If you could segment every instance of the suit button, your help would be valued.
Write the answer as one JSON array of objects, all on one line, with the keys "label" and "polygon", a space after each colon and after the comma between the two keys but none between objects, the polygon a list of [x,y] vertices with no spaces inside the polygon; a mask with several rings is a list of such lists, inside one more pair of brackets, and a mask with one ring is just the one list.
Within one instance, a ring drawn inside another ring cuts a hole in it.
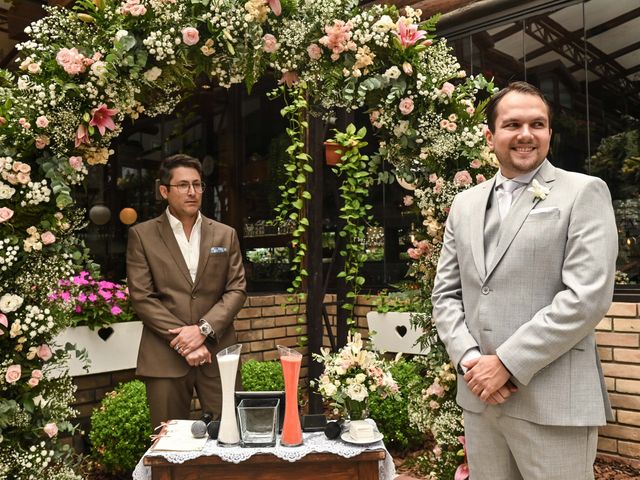
[{"label": "suit button", "polygon": [[490,288],[487,286],[483,286],[481,290],[482,294],[487,295],[490,293]]},{"label": "suit button", "polygon": [[192,293],[191,297],[192,299],[196,299],[197,297],[198,296],[194,293]]}]

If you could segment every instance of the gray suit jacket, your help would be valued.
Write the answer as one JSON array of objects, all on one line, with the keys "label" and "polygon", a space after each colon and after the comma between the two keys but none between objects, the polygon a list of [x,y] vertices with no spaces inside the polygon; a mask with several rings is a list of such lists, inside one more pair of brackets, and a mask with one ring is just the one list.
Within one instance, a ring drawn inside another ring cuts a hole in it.
[{"label": "gray suit jacket", "polygon": [[[207,340],[206,344],[214,357],[218,351],[236,343],[236,337],[233,322],[235,316],[242,307],[246,298],[244,269],[237,235],[235,229],[202,216],[200,255],[195,282],[191,278],[187,266],[165,212],[156,218],[132,227],[128,235],[127,262],[128,285],[134,309],[144,325],[137,362],[137,375],[152,377],[181,377],[187,374],[191,366],[168,345],[175,335],[168,334],[168,329],[197,324],[200,319],[205,319],[213,328],[216,334],[217,343]],[[211,377],[220,376],[215,358],[212,363],[201,366],[199,370]]]},{"label": "gray suit jacket", "polygon": [[[454,200],[447,222],[443,246],[432,296],[434,321],[454,365],[458,365],[465,353],[476,346],[484,354],[497,354],[512,375],[512,380],[520,389],[501,406],[504,414],[541,424],[582,426],[604,424],[611,413],[594,337],[594,329],[609,308],[612,297],[617,251],[617,231],[609,192],[605,183],[600,179],[555,168],[546,159],[535,177],[539,183],[551,189],[544,201],[525,190],[517,200],[500,227],[499,242],[491,265],[486,270],[483,235],[486,207],[495,182],[495,178],[461,193]],[[486,405],[468,389],[463,378],[459,375],[457,399],[462,408],[475,412],[482,412]]]}]

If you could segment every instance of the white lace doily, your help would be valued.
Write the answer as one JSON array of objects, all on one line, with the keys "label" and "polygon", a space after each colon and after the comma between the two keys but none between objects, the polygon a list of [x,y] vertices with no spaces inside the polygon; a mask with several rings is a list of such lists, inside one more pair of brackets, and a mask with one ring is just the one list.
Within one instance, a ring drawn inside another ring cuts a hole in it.
[{"label": "white lace doily", "polygon": [[[303,433],[303,445],[296,447],[283,447],[278,444],[274,447],[248,448],[238,447],[218,447],[216,440],[208,440],[203,449],[199,451],[173,452],[164,451],[160,452],[150,450],[146,452],[145,456],[160,456],[172,463],[182,463],[202,456],[215,455],[227,462],[238,463],[242,462],[254,455],[260,453],[270,453],[281,459],[293,462],[299,460],[310,453],[332,453],[349,459],[367,450],[385,449],[386,453],[385,459],[379,462],[379,480],[392,480],[395,476],[395,468],[391,456],[381,441],[363,446],[349,444],[339,440],[329,440],[322,431],[317,433]],[[141,459],[133,472],[133,480],[152,480],[151,468],[143,465]]]}]

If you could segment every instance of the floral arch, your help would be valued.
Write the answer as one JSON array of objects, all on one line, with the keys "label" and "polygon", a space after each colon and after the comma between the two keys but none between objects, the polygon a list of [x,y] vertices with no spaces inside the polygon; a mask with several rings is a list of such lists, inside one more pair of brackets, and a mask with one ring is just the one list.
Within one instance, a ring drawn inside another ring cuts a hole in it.
[{"label": "floral arch", "polygon": [[[70,377],[64,373],[70,349],[52,346],[52,338],[68,324],[65,310],[47,301],[48,294],[89,260],[88,253],[73,234],[84,225],[84,214],[75,207],[70,188],[82,182],[91,166],[109,162],[111,141],[120,133],[123,120],[171,112],[184,93],[196,87],[196,79],[205,78],[227,87],[243,82],[249,87],[268,69],[279,73],[289,92],[302,92],[328,117],[333,109],[366,109],[380,143],[377,160],[390,162],[400,183],[415,194],[415,202],[423,216],[424,230],[408,253],[415,261],[411,269],[425,291],[429,291],[449,205],[456,192],[482,180],[496,167],[483,142],[483,107],[475,97],[480,92],[491,93],[494,85],[480,76],[468,78],[450,52],[445,40],[434,37],[435,18],[420,24],[420,11],[381,5],[360,8],[357,0],[77,0],[72,10],[48,7],[48,15],[25,30],[31,39],[19,45],[19,74],[0,71],[0,387],[0,478],[38,478],[47,467],[49,478],[77,478],[65,464],[56,433],[71,428],[73,388]],[[418,320],[426,332],[425,339],[434,338],[425,296],[425,315]],[[460,447],[445,439],[442,448],[455,452]],[[441,348],[439,366],[448,361]]]}]

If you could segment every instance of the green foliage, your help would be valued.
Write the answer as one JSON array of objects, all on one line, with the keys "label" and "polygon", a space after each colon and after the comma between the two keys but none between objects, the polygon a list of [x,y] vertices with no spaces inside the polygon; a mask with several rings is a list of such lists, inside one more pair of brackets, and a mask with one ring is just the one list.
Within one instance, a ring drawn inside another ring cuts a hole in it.
[{"label": "green foliage", "polygon": [[150,414],[147,404],[145,385],[139,379],[120,385],[113,391],[107,394],[101,403],[100,407],[93,412],[91,419],[91,428],[90,437],[93,447],[92,456],[103,465],[106,471],[116,473],[131,471],[135,466],[148,447],[151,430]]},{"label": "green foliage", "polygon": [[404,285],[392,285],[396,288],[403,288],[403,290],[390,292],[385,290],[379,292],[374,304],[375,309],[378,313],[399,312],[421,312],[424,308],[424,296],[419,288],[412,288],[412,284],[408,283]]},{"label": "green foliage", "polygon": [[375,420],[380,431],[384,435],[385,443],[388,447],[404,450],[411,450],[419,448],[423,445],[426,439],[426,435],[410,423],[408,412],[408,406],[409,396],[417,394],[409,386],[419,381],[419,375],[415,363],[401,359],[392,365],[391,373],[399,388],[399,392],[394,398],[390,397],[383,398],[377,393],[371,394],[369,404],[370,416]]},{"label": "green foliage", "polygon": [[359,290],[365,282],[365,278],[360,275],[360,270],[367,258],[362,241],[366,236],[366,228],[374,218],[370,212],[372,207],[367,201],[369,194],[369,187],[373,184],[377,171],[377,163],[371,161],[367,155],[363,155],[360,150],[369,144],[364,139],[367,133],[364,127],[356,131],[356,127],[351,123],[343,133],[335,130],[335,137],[328,141],[340,144],[342,156],[338,164],[333,170],[342,180],[339,190],[343,202],[339,216],[346,223],[338,234],[347,240],[339,254],[345,258],[344,270],[338,273],[338,278],[344,278],[349,290],[346,295],[348,300],[342,307],[349,312],[348,324],[354,325],[353,314],[354,302]]},{"label": "green foliage", "polygon": [[282,368],[279,362],[275,361],[259,361],[251,359],[241,365],[241,372],[242,382],[244,390],[249,391],[277,391],[284,390],[284,381],[282,372]]}]

